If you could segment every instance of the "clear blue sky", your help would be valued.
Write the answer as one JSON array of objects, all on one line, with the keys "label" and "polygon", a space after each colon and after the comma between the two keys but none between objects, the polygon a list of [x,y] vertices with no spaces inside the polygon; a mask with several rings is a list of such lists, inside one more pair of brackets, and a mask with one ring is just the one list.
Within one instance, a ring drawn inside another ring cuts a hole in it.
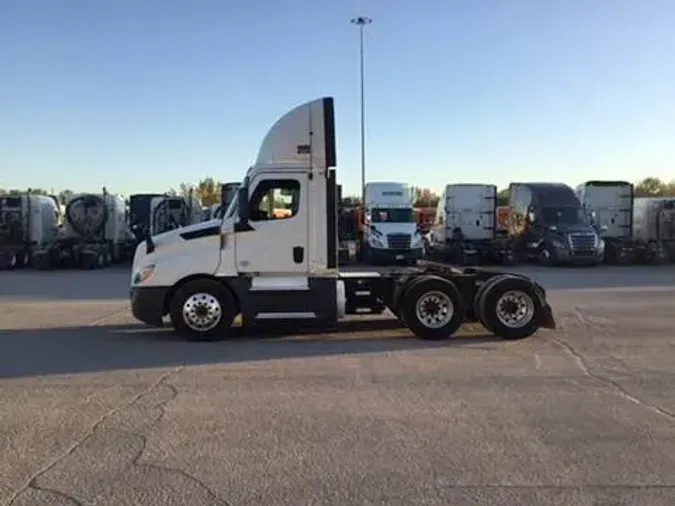
[{"label": "clear blue sky", "polygon": [[336,97],[339,178],[350,193],[356,191],[360,182],[358,55],[357,29],[348,22],[356,14],[368,15],[375,21],[367,27],[366,68],[367,79],[368,171],[369,180],[400,180],[438,190],[447,182],[493,182],[502,187],[512,180],[561,180],[572,184],[590,178],[621,178],[634,180],[646,175],[675,179],[675,0],[175,0],[0,0],[0,187],[38,187],[94,191],[104,184],[113,192],[159,191],[209,175],[225,180],[239,180],[256,155],[259,143],[273,121],[294,105],[325,94]]}]

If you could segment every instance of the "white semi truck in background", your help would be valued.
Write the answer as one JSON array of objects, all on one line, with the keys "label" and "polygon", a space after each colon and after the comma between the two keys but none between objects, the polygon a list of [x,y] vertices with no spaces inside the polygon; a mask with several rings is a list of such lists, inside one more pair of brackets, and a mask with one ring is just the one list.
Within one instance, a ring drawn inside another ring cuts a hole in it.
[{"label": "white semi truck in background", "polygon": [[408,184],[397,182],[372,182],[365,185],[364,210],[363,258],[366,262],[375,263],[388,263],[394,261],[412,262],[423,257],[423,241],[418,226],[414,210],[412,189]]},{"label": "white semi truck in background", "polygon": [[463,265],[497,261],[509,263],[515,260],[507,241],[497,237],[497,189],[496,185],[463,183],[446,185],[439,199],[436,215],[429,236],[429,246],[433,252],[439,254],[446,260]]},{"label": "white semi truck in background", "polygon": [[638,254],[639,246],[636,242],[633,231],[634,185],[625,181],[607,181],[591,180],[576,186],[575,192],[594,226],[605,243],[605,262],[613,264],[625,265],[633,262]]},{"label": "white semi truck in background", "polygon": [[576,193],[595,227],[599,232],[605,243],[605,259],[608,263],[623,264],[638,262],[653,264],[665,263],[673,258],[673,246],[675,242],[675,231],[673,227],[675,213],[673,197],[635,197],[633,184],[625,181],[608,181],[590,180],[576,187]]},{"label": "white semi truck in background", "polygon": [[32,194],[30,189],[24,194],[0,195],[0,268],[9,269],[28,266],[31,264],[33,252],[44,248],[55,241],[59,228],[59,208],[56,200],[49,196]]},{"label": "white semi truck in background", "polygon": [[[337,203],[335,129],[333,99],[326,97],[303,104],[284,115],[270,129],[261,145],[256,162],[247,172],[235,200],[224,217],[170,231],[147,239],[136,248],[130,283],[131,310],[136,319],[160,327],[168,314],[175,329],[190,340],[213,340],[226,336],[238,314],[243,326],[286,322],[310,324],[323,327],[332,325],[347,314],[356,314],[368,309],[386,307],[417,336],[426,339],[444,339],[456,332],[464,321],[479,322],[497,335],[509,339],[528,337],[542,327],[554,328],[555,324],[543,287],[526,276],[478,269],[455,269],[445,265],[421,261],[418,265],[389,272],[339,272],[338,267],[338,207]],[[282,197],[288,201],[289,213],[278,217],[269,212],[270,204]]]}]

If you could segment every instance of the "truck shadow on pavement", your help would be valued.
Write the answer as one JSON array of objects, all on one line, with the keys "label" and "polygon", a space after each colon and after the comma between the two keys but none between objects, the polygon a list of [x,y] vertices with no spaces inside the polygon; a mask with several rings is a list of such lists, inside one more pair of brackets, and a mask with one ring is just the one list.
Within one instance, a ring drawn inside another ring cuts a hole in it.
[{"label": "truck shadow on pavement", "polygon": [[0,378],[14,378],[45,375],[87,373],[120,370],[238,363],[242,362],[377,353],[415,351],[462,346],[491,349],[503,340],[482,330],[464,333],[443,341],[424,341],[413,336],[394,319],[377,320],[341,322],[331,329],[322,329],[278,327],[252,330],[236,329],[231,337],[215,342],[186,342],[170,329],[152,329],[138,325],[92,326],[0,331],[0,345],[4,351],[0,355]]}]

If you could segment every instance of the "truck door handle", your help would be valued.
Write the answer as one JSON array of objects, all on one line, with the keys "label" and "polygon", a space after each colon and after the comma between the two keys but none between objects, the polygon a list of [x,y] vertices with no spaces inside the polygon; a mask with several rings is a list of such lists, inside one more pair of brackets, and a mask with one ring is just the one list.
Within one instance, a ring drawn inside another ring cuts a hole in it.
[{"label": "truck door handle", "polygon": [[295,263],[302,263],[304,259],[304,248],[300,246],[297,246],[293,247],[293,259]]}]

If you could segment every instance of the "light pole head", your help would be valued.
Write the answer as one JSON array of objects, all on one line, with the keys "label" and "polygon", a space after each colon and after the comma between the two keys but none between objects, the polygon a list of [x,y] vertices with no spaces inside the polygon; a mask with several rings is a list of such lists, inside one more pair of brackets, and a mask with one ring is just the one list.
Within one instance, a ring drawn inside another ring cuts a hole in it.
[{"label": "light pole head", "polygon": [[372,23],[372,19],[368,17],[362,16],[358,16],[360,17],[353,18],[351,19],[351,23],[357,25],[363,25]]}]

